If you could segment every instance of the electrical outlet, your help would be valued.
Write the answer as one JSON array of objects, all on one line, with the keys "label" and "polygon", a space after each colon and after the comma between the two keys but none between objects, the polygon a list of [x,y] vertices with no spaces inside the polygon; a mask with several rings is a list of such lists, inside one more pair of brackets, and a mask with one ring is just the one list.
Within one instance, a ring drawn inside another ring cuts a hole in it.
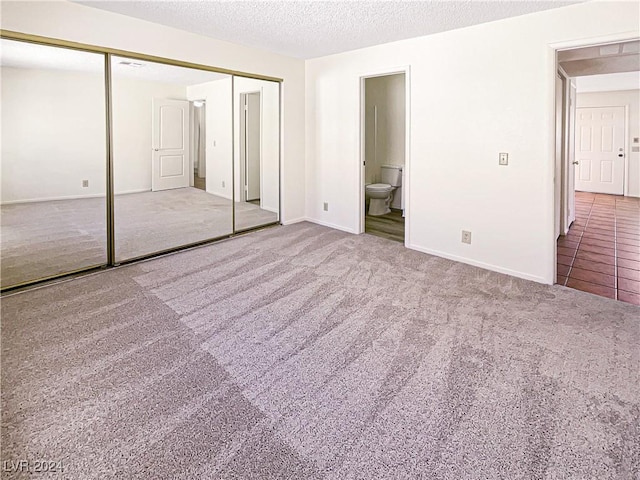
[{"label": "electrical outlet", "polygon": [[222,188],[225,188],[225,181],[222,181]]},{"label": "electrical outlet", "polygon": [[499,165],[503,165],[504,166],[508,165],[508,153],[499,153]]},{"label": "electrical outlet", "polygon": [[89,180],[83,180],[82,182],[82,186],[83,188],[87,188],[89,185]]},{"label": "electrical outlet", "polygon": [[326,211],[328,211],[328,202],[324,202],[323,206],[323,210]]},{"label": "electrical outlet", "polygon": [[469,231],[464,231],[463,229],[462,234],[462,240],[461,238],[462,243],[469,244],[471,244],[471,232]]}]

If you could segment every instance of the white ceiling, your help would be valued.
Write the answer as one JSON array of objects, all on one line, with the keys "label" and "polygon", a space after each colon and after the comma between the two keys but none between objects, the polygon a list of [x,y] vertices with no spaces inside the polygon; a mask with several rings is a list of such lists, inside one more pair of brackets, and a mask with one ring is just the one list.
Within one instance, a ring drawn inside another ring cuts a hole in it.
[{"label": "white ceiling", "polygon": [[345,1],[273,1],[228,1],[212,0],[190,1],[132,1],[76,0],[76,3],[150,21],[222,40],[298,58],[307,59],[454,29],[578,3],[585,0],[506,0],[502,1],[456,0],[393,1],[381,0]]}]

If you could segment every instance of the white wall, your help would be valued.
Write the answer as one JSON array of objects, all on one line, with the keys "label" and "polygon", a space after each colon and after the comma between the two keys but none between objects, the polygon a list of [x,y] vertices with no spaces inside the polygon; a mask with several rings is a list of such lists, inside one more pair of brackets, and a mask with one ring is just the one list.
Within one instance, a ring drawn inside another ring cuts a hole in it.
[{"label": "white wall", "polygon": [[228,199],[232,198],[232,112],[231,98],[232,94],[232,77],[187,87],[187,95],[189,100],[206,99],[206,114],[206,192],[221,196]]},{"label": "white wall", "polygon": [[[366,79],[365,94],[365,120],[366,124],[365,147],[365,157],[366,161],[365,178],[365,183],[376,183],[380,181],[380,165],[399,165],[404,166],[405,162],[405,74],[379,76]],[[375,135],[376,124],[374,107],[377,107],[377,139]]]},{"label": "white wall", "polygon": [[625,147],[628,160],[628,196],[640,197],[640,152],[633,152],[631,146],[640,147],[640,143],[633,143],[633,137],[640,137],[640,90],[627,90],[620,91],[585,93],[577,93],[576,107],[583,107],[628,106],[628,119],[629,135],[628,142]]},{"label": "white wall", "polygon": [[[555,259],[553,181],[555,56],[551,44],[618,34],[622,37],[638,36],[638,2],[607,3],[591,2],[311,60],[306,63],[307,114],[306,119],[306,154],[307,218],[351,232],[359,231],[359,171],[360,77],[410,66],[410,152],[407,161],[408,205],[408,247],[544,283],[553,283]],[[506,167],[498,165],[498,152],[509,152],[510,165]],[[462,229],[472,231],[472,245],[461,244]],[[329,211],[323,212],[322,203],[329,202]]]},{"label": "white wall", "polygon": [[626,72],[622,73],[606,74],[575,77],[574,79],[578,93],[595,92],[603,91],[634,90],[640,88],[640,72]]},{"label": "white wall", "polygon": [[116,194],[131,193],[151,190],[152,170],[152,102],[154,98],[186,100],[186,87],[179,85],[145,81],[114,75],[112,81],[113,129],[114,188]]},{"label": "white wall", "polygon": [[[1,114],[3,119],[1,144],[2,172],[1,203],[9,203],[105,195],[106,143],[104,75],[97,74],[14,68],[1,68]],[[81,187],[83,180],[89,180],[88,188]]]},{"label": "white wall", "polygon": [[261,92],[261,198],[260,204],[261,208],[277,213],[279,204],[278,160],[279,156],[279,134],[278,130],[279,118],[279,85],[274,82],[264,81],[240,77],[234,77],[234,104],[236,124],[234,131],[234,139],[236,147],[234,151],[235,179],[236,190],[235,195],[236,200],[240,198],[240,126],[239,122],[242,117],[241,112],[241,93]]},{"label": "white wall", "polygon": [[282,180],[283,190],[282,221],[286,223],[304,218],[305,193],[304,132],[304,81],[305,69],[303,61],[190,33],[176,29],[68,2],[2,2],[0,24],[3,29],[153,55],[234,70],[271,76],[284,79],[282,90],[282,146]]}]

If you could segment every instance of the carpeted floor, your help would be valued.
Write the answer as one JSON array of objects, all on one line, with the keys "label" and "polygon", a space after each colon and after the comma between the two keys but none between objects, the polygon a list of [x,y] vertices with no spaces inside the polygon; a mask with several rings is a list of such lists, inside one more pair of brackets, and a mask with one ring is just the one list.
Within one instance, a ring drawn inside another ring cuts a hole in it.
[{"label": "carpeted floor", "polygon": [[9,467],[24,459],[62,461],[65,475],[39,475],[32,478],[106,479],[357,479],[637,479],[640,471],[640,307],[559,286],[541,285],[408,250],[396,242],[369,235],[353,235],[307,223],[259,231],[215,244],[2,298],[2,459]]},{"label": "carpeted floor", "polygon": [[[80,199],[6,205],[1,207],[1,281],[3,287],[106,263],[106,207],[104,198]],[[115,196],[116,260],[121,261],[196,242],[227,235],[233,232],[232,222],[231,201],[195,188],[177,189]],[[241,230],[278,221],[277,215],[250,203],[236,202],[236,230]]]}]

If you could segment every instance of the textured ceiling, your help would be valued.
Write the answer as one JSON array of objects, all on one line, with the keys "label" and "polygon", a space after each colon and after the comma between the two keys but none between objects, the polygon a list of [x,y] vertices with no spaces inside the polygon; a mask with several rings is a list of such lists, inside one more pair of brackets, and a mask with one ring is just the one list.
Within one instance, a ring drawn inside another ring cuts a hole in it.
[{"label": "textured ceiling", "polygon": [[76,1],[89,7],[106,10],[234,43],[270,51],[302,59],[312,58],[444,31],[578,3],[584,0],[526,0],[489,1],[467,0],[407,1],[271,1],[220,1],[216,0],[186,1],[97,1]]}]

